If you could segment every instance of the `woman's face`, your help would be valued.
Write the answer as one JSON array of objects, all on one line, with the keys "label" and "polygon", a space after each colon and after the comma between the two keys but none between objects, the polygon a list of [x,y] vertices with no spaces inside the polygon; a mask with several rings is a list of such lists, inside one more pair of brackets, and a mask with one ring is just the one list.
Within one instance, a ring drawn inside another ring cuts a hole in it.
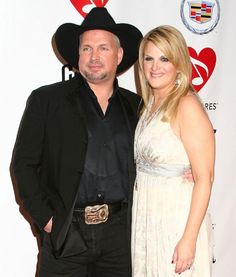
[{"label": "woman's face", "polygon": [[161,52],[159,48],[155,46],[152,42],[148,41],[145,47],[144,51],[143,64],[144,74],[146,78],[147,81],[153,90],[154,93],[159,92],[168,94],[168,93],[175,85],[175,83],[177,75],[177,71],[173,64],[169,61],[167,57]]}]

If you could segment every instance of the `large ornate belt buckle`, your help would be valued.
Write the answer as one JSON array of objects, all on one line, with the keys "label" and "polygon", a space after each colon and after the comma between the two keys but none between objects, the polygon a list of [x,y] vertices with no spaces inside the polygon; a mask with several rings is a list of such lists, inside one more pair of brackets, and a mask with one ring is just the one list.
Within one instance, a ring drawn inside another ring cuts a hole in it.
[{"label": "large ornate belt buckle", "polygon": [[99,224],[107,221],[109,212],[108,209],[108,205],[106,204],[101,205],[89,206],[85,207],[85,223],[88,224]]}]

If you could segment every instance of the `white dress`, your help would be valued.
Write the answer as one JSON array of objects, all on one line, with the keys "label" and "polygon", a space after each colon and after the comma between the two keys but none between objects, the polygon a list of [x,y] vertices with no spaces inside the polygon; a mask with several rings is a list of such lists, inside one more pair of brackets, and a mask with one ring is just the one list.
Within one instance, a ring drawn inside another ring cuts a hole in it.
[{"label": "white dress", "polygon": [[137,175],[134,190],[132,214],[132,263],[133,277],[172,277],[176,276],[189,277],[211,277],[212,253],[212,226],[209,213],[207,213],[204,219],[198,236],[195,259],[191,269],[186,271],[180,275],[174,272],[175,265],[171,263],[175,246],[180,239],[184,231],[189,211],[193,187],[193,183],[183,179],[183,172],[190,167],[189,160],[181,140],[174,133],[169,123],[160,121],[160,115],[156,114],[150,120],[146,120],[149,112],[152,100],[151,100],[146,111],[142,115],[136,129],[135,138],[135,156],[137,171]]}]

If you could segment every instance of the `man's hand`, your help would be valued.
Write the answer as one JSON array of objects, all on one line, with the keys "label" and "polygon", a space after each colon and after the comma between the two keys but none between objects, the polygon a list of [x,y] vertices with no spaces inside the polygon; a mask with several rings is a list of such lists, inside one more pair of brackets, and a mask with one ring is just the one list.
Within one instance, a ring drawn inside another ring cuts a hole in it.
[{"label": "man's hand", "polygon": [[48,233],[51,233],[53,221],[52,220],[53,217],[51,217],[51,218],[47,224],[44,228],[44,231]]},{"label": "man's hand", "polygon": [[188,169],[188,170],[184,172],[183,178],[189,182],[194,182],[194,180],[191,169]]}]

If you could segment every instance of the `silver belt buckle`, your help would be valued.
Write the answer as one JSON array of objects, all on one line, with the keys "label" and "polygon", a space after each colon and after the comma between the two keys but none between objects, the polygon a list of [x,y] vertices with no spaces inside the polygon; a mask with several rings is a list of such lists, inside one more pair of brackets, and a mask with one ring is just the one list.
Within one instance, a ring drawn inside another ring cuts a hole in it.
[{"label": "silver belt buckle", "polygon": [[98,224],[103,223],[107,221],[109,212],[108,209],[108,205],[106,204],[101,204],[103,205],[87,206],[85,208],[85,223],[88,224]]}]

